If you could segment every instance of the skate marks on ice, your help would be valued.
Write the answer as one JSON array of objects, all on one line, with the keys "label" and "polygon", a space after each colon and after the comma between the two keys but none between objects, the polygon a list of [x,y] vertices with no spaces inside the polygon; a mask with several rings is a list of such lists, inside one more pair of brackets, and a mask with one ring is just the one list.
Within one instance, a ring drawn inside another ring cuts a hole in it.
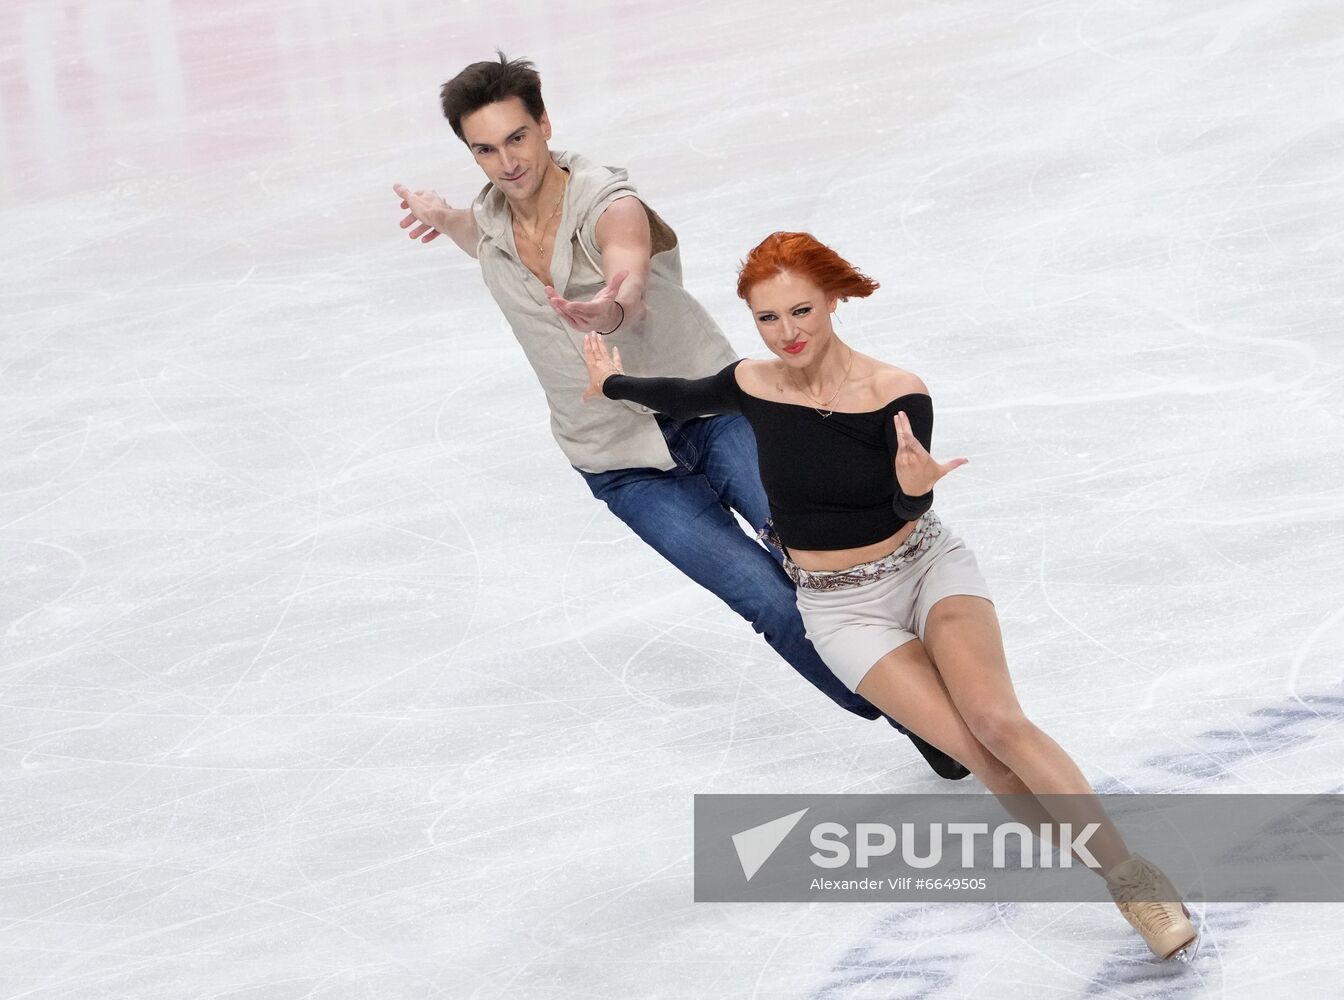
[{"label": "skate marks on ice", "polygon": [[865,996],[899,997],[905,1000],[945,996],[980,952],[983,934],[1001,923],[1004,911],[1010,910],[1017,904],[988,904],[971,907],[939,905],[902,907],[885,914],[875,927],[869,940],[846,951],[834,964],[826,981],[810,994],[811,1000],[845,1000]]},{"label": "skate marks on ice", "polygon": [[[1285,774],[1278,762],[1295,751],[1303,751],[1316,740],[1334,738],[1337,742],[1344,733],[1344,693],[1304,695],[1255,709],[1242,719],[1192,736],[1196,749],[1166,752],[1148,757],[1143,766],[1171,775],[1178,780],[1164,788],[1150,781],[1142,782],[1143,791],[1166,792],[1230,791],[1327,792],[1335,789],[1320,787],[1320,771],[1296,768]],[[1121,794],[1134,791],[1135,786],[1115,778],[1097,784],[1097,792]],[[1274,780],[1273,787],[1265,787],[1265,778]],[[1241,787],[1228,788],[1229,778]]]},{"label": "skate marks on ice", "polygon": [[[810,995],[815,1000],[857,1000],[868,997],[927,998],[968,996],[992,982],[1005,989],[1050,980],[1052,990],[1072,990],[1077,996],[1156,1000],[1189,996],[1228,978],[1244,962],[1249,970],[1256,957],[1239,953],[1235,941],[1253,923],[1257,933],[1276,934],[1275,914],[1263,902],[1192,905],[1192,918],[1200,933],[1200,948],[1190,965],[1155,960],[1142,941],[1108,904],[998,904],[901,906],[882,916],[863,941],[844,952]],[[1169,792],[1213,791],[1218,777],[1244,775],[1248,767],[1270,763],[1344,730],[1344,695],[1316,693],[1253,709],[1239,719],[1188,737],[1196,749],[1153,755],[1137,769],[1161,772],[1176,779],[1170,784],[1114,778],[1098,784],[1097,792],[1121,795],[1139,789]],[[1310,772],[1303,772],[1304,781],[1290,788],[1278,784],[1272,791],[1344,792],[1337,782],[1313,789]],[[1282,945],[1291,951],[1293,936],[1286,929]],[[1096,963],[1090,972],[1082,972],[1090,955]]]},{"label": "skate marks on ice", "polygon": [[[1074,904],[1042,905],[997,903],[993,904],[907,906],[885,915],[873,928],[869,940],[844,952],[823,982],[807,994],[813,1000],[931,1000],[935,998],[1044,996],[1076,996],[1155,1000],[1175,1000],[1207,985],[1199,967],[1154,960],[1142,941],[1108,904]],[[1114,941],[1116,949],[1091,968],[1085,958]],[[1220,929],[1235,930],[1250,921],[1234,911]]]},{"label": "skate marks on ice", "polygon": [[1245,903],[1220,905],[1214,924],[1206,924],[1199,913],[1192,908],[1191,916],[1200,935],[1198,952],[1189,966],[1176,961],[1160,962],[1154,959],[1140,938],[1135,934],[1130,947],[1118,949],[1097,968],[1080,997],[1115,997],[1119,986],[1126,1000],[1158,1000],[1190,996],[1193,992],[1217,985],[1209,980],[1213,971],[1206,966],[1216,961],[1220,979],[1225,971],[1222,967],[1224,936],[1231,936],[1250,925],[1264,904]]}]

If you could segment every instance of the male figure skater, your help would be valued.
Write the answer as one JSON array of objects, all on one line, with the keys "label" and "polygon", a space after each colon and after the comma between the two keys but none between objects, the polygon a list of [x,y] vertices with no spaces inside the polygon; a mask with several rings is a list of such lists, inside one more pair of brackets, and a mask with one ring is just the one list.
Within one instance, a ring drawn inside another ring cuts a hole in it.
[{"label": "male figure skater", "polygon": [[[489,181],[469,209],[453,209],[436,192],[393,186],[408,214],[400,225],[426,244],[442,233],[479,261],[484,279],[529,360],[549,401],[552,433],[569,461],[616,516],[678,569],[725,601],[810,683],[852,713],[874,720],[883,713],[838,680],[806,639],[790,581],[779,564],[780,554],[756,543],[731,516],[735,509],[759,532],[770,514],[759,478],[755,438],[740,414],[676,421],[636,404],[600,399],[581,401],[588,379],[582,339],[589,330],[606,335],[634,371],[696,378],[715,373],[738,356],[704,309],[682,286],[678,243],[672,229],[639,199],[624,170],[603,167],[577,154],[549,150],[552,128],[541,97],[540,80],[531,62],[500,59],[469,65],[441,88],[442,111]],[[969,773],[961,764],[912,734],[907,733],[934,771],[954,780]]]}]

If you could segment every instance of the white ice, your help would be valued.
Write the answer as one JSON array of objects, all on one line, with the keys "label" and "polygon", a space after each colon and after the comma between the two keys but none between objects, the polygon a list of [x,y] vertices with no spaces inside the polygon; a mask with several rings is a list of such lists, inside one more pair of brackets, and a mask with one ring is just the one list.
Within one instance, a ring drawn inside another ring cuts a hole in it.
[{"label": "white ice", "polygon": [[732,287],[735,262],[771,229],[809,229],[883,282],[879,295],[840,312],[850,342],[923,375],[939,409],[935,453],[971,459],[939,488],[939,513],[969,540],[995,591],[1017,688],[1028,711],[1105,791],[1337,791],[1344,787],[1344,353],[1344,10],[1336,0],[1041,3],[361,3],[354,0],[5,0],[0,25],[0,747],[0,997],[37,998],[454,998],[1337,997],[1341,907],[1207,905],[1203,953],[1191,968],[1158,966],[1109,905],[717,905],[691,901],[691,796],[707,792],[949,791],[892,731],[834,710],[725,607],[672,570],[593,500],[551,439],[541,392],[470,261],[445,239],[422,247],[400,231],[393,182],[432,187],[464,205],[484,181],[438,111],[438,85],[497,46],[538,62],[559,147],[628,167],[643,196],[680,232],[688,285],[746,354],[761,348]]}]

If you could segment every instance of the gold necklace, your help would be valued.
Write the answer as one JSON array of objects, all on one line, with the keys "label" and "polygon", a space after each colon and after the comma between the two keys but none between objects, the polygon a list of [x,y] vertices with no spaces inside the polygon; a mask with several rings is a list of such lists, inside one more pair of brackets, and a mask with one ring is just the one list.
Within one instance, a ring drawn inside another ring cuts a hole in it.
[{"label": "gold necklace", "polygon": [[[834,411],[827,409],[835,401],[848,379],[851,371],[854,353],[852,347],[849,351],[849,357],[844,376],[831,397],[824,403],[818,405],[816,399],[807,390],[805,386],[795,380],[795,384],[808,399],[812,405],[811,407],[824,419],[832,415]],[[792,369],[789,369],[790,379],[794,379]]]},{"label": "gold necklace", "polygon": [[566,174],[560,198],[552,212],[542,224],[540,231],[543,239],[539,240],[524,230],[524,236],[537,247],[539,254],[544,254],[544,238],[546,230],[559,213],[564,203],[564,199],[567,191],[568,174]]}]

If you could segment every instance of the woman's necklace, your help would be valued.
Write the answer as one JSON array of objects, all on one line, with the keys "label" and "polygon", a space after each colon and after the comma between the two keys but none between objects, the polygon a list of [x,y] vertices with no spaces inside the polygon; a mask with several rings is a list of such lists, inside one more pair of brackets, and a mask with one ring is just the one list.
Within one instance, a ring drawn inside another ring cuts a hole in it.
[{"label": "woman's necklace", "polygon": [[527,233],[525,228],[520,224],[519,228],[523,230],[524,236],[537,247],[538,253],[544,255],[544,239],[546,231],[551,223],[559,213],[563,205],[568,181],[568,173],[566,173],[564,183],[560,197],[553,211],[543,222],[540,229],[541,239]]},{"label": "woman's necklace", "polygon": [[[813,408],[823,419],[831,416],[834,411],[829,408],[839,396],[841,390],[847,382],[852,368],[854,350],[850,348],[848,361],[844,376],[831,397],[824,403],[818,404],[817,400],[807,390],[805,386],[795,380],[795,384],[811,403]],[[790,378],[793,379],[793,373],[789,368]]]}]

